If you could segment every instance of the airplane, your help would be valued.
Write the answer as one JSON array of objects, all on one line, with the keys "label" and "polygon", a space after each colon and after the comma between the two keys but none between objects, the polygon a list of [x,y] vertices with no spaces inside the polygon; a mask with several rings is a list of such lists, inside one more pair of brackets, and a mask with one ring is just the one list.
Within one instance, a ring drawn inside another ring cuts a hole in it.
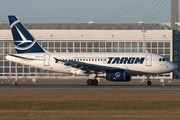
[{"label": "airplane", "polygon": [[37,41],[29,32],[17,17],[13,15],[8,16],[11,30],[17,54],[7,54],[5,58],[6,60],[11,61],[25,65],[45,70],[52,71],[56,72],[82,76],[88,76],[87,85],[98,85],[99,81],[99,78],[104,78],[109,81],[118,82],[126,82],[131,81],[131,75],[146,75],[147,79],[147,86],[152,84],[149,77],[151,75],[167,73],[175,71],[177,69],[177,65],[169,60],[164,56],[159,54],[144,52],[106,52],[102,53],[95,52],[87,53],[79,52],[81,53],[67,52],[50,52],[44,49]]}]

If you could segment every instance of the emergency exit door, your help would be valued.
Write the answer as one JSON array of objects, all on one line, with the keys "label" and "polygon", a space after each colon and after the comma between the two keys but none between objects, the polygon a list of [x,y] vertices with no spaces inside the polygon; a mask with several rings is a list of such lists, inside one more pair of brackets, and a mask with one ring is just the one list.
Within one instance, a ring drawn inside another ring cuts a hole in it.
[{"label": "emergency exit door", "polygon": [[44,66],[49,66],[50,64],[50,55],[49,54],[45,54],[44,57]]},{"label": "emergency exit door", "polygon": [[105,56],[103,59],[103,64],[107,64],[107,60]]},{"label": "emergency exit door", "polygon": [[151,66],[152,64],[152,55],[148,55],[147,53],[146,58],[146,66]]}]

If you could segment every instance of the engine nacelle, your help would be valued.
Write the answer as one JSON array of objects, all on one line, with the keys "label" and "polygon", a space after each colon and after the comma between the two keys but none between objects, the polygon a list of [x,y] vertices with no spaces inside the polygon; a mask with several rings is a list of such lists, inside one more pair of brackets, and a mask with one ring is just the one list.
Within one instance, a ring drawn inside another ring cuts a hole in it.
[{"label": "engine nacelle", "polygon": [[[131,81],[131,76],[127,75],[126,74],[126,78],[125,83],[127,81]],[[123,82],[123,81],[122,80],[122,82]]]},{"label": "engine nacelle", "polygon": [[118,82],[119,81],[120,82],[131,81],[131,76],[127,75],[126,74],[125,70],[119,69],[108,69],[110,70],[106,70],[106,79],[110,81],[114,81]]}]

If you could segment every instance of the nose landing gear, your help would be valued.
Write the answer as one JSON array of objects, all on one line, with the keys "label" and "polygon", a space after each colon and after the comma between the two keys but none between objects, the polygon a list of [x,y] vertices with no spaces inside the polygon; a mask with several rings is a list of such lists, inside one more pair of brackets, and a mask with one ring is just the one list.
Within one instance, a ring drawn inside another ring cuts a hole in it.
[{"label": "nose landing gear", "polygon": [[151,81],[148,81],[147,84],[148,85],[150,86],[152,83]]},{"label": "nose landing gear", "polygon": [[153,83],[151,82],[149,77],[151,76],[149,75],[147,75],[147,85],[149,85],[149,86]]}]

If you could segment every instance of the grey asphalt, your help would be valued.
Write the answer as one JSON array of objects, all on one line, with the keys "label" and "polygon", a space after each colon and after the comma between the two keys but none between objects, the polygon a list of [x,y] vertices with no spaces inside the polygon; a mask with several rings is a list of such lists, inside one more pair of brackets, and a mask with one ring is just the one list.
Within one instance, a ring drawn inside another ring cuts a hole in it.
[{"label": "grey asphalt", "polygon": [[70,84],[38,84],[22,84],[16,85],[4,84],[0,84],[0,90],[168,90],[180,90],[180,85],[163,86],[159,85],[153,85],[149,86],[145,85],[104,85],[90,86],[86,85]]},{"label": "grey asphalt", "polygon": [[[159,81],[160,80],[151,80],[153,84],[151,86],[147,86],[145,82],[143,83],[142,84],[141,80],[133,80],[129,82],[110,82],[106,80],[100,80],[100,81],[99,85],[95,86],[90,86],[86,85],[86,79],[37,79],[36,84],[33,83],[32,80],[28,79],[27,82],[18,82],[19,85],[12,85],[13,81],[12,79],[10,83],[4,82],[7,80],[0,80],[1,84],[0,85],[0,90],[180,90],[180,80],[165,80],[165,83],[163,83],[168,85],[164,86],[159,84],[164,84]],[[168,82],[171,81],[171,83]],[[19,83],[23,83],[21,84],[19,84]],[[28,84],[26,83],[28,82]]]}]

